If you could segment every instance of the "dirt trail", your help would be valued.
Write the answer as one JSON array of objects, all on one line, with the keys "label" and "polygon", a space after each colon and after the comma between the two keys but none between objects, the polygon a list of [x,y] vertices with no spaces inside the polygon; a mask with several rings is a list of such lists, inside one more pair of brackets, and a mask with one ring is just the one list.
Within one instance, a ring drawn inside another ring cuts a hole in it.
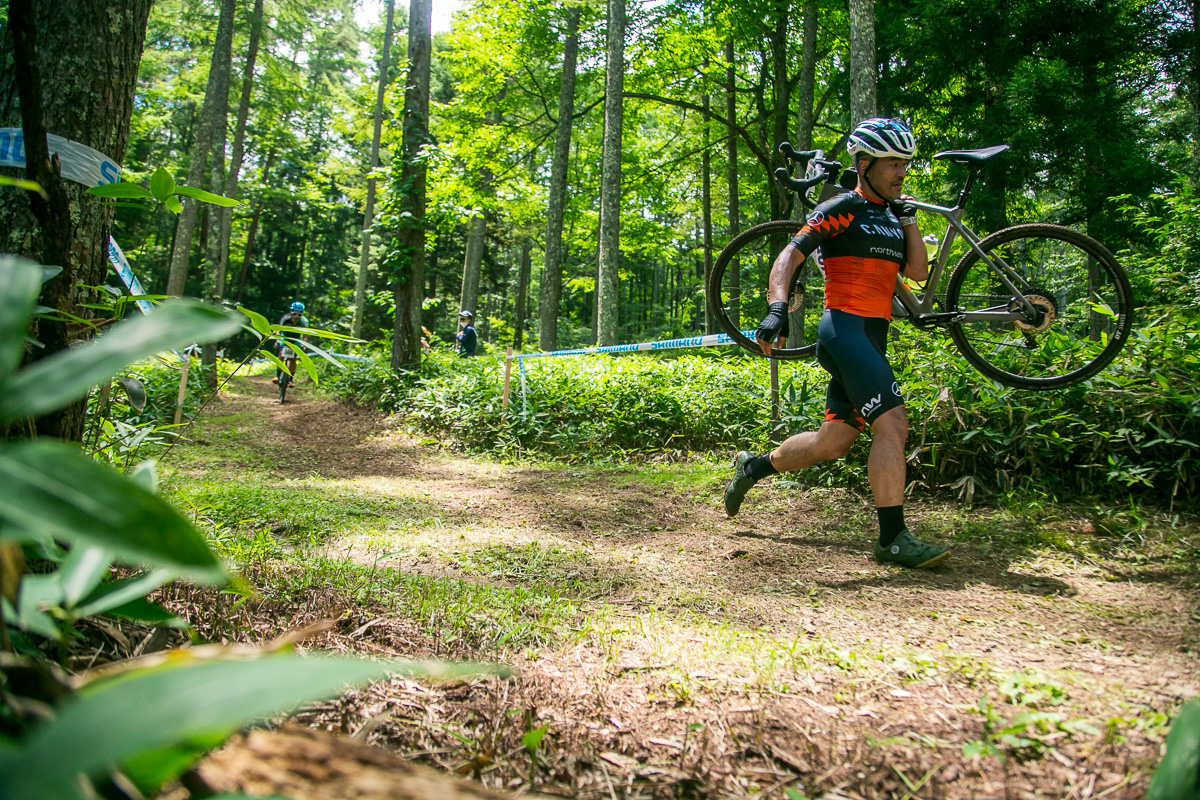
[{"label": "dirt trail", "polygon": [[[479,461],[392,429],[379,414],[317,400],[304,384],[280,407],[265,379],[250,379],[221,398],[189,449],[199,472],[245,468],[205,448],[238,418],[268,419],[255,446],[281,478],[317,474],[350,492],[412,500],[438,525],[397,536],[394,546],[409,549],[395,567],[417,574],[513,587],[521,584],[520,569],[479,570],[481,556],[538,557],[525,574],[579,588],[580,634],[555,649],[458,653],[427,641],[417,620],[380,619],[357,639],[364,651],[410,657],[431,653],[502,659],[519,669],[516,681],[490,681],[443,691],[401,682],[346,699],[337,713],[365,719],[390,711],[368,738],[449,768],[479,768],[485,783],[524,788],[530,764],[519,739],[526,730],[550,724],[537,789],[577,797],[1136,798],[1143,795],[1164,734],[1165,715],[1199,691],[1197,577],[1101,550],[1059,550],[957,542],[945,568],[919,573],[878,565],[871,559],[873,512],[861,498],[845,490],[794,489],[779,483],[756,487],[736,521],[726,519],[720,504],[721,480],[683,468],[649,481],[644,472],[585,468],[534,468]],[[1034,523],[992,522],[988,511],[912,503],[909,520],[941,535],[976,524],[1009,524],[1018,538]],[[1042,522],[1066,537],[1095,537],[1091,519]],[[347,558],[370,557],[365,544],[339,542]],[[963,746],[985,752],[965,758]]]}]

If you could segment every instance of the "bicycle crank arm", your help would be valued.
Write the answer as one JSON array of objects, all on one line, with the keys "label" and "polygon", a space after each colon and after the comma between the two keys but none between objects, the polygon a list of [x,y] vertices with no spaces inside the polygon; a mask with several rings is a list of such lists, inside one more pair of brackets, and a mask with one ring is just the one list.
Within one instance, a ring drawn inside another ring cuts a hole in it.
[{"label": "bicycle crank arm", "polygon": [[963,322],[966,318],[964,314],[960,312],[955,311],[953,312],[933,312],[919,315],[911,319],[915,327],[922,328],[932,326],[941,326]]}]

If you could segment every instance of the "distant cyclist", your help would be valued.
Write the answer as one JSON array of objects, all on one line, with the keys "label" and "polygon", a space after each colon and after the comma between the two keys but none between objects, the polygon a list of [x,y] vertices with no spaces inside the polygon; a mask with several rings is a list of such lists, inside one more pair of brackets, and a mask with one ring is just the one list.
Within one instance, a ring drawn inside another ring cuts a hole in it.
[{"label": "distant cyclist", "polygon": [[[308,320],[304,315],[305,307],[303,303],[296,301],[291,304],[289,311],[281,317],[278,325],[299,328],[307,328],[311,327]],[[295,352],[284,342],[289,341],[308,341],[308,336],[301,336],[291,332],[280,332],[280,340],[277,344],[277,353],[280,359],[284,361],[293,356]],[[272,379],[272,383],[278,383],[284,371],[277,367],[276,376]],[[289,385],[294,385],[294,374]]]},{"label": "distant cyclist", "polygon": [[781,472],[799,470],[824,461],[845,457],[858,436],[870,425],[873,433],[867,469],[881,529],[874,558],[913,568],[931,568],[949,555],[946,548],[921,542],[910,534],[904,521],[905,453],[908,425],[904,399],[886,355],[887,334],[891,316],[891,301],[898,272],[918,282],[928,277],[928,258],[914,212],[902,190],[908,162],[915,152],[915,139],[905,122],[874,117],[859,124],[849,138],[849,150],[859,177],[856,189],[819,204],[773,263],[769,280],[769,311],[754,335],[764,354],[788,335],[788,290],[797,267],[820,246],[825,274],[825,310],[819,325],[816,352],[819,363],[831,376],[827,387],[825,420],[818,430],[791,436],[772,452],[756,457],[744,450],[735,457],[734,476],[725,490],[724,505],[730,518],[737,514],[746,493],[758,480]]},{"label": "distant cyclist", "polygon": [[458,352],[458,357],[467,357],[475,355],[477,344],[477,335],[473,323],[473,313],[468,310],[461,310],[459,316],[459,323],[460,329],[457,334]]}]

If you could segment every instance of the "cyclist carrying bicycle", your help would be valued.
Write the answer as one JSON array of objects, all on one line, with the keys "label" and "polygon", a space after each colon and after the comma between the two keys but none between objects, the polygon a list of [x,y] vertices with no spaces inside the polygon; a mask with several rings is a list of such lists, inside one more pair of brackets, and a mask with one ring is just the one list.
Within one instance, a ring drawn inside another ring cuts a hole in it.
[{"label": "cyclist carrying bicycle", "polygon": [[[300,328],[307,328],[311,327],[308,320],[304,315],[305,307],[303,303],[296,301],[291,303],[289,311],[281,317],[279,325]],[[298,336],[294,333],[288,332],[280,332],[280,339],[277,344],[277,354],[282,362],[294,357],[294,351],[284,342],[289,341],[308,340],[308,336]],[[272,379],[272,383],[279,383],[283,370],[277,367],[276,376]],[[294,385],[294,374],[288,386]]]},{"label": "cyclist carrying bicycle", "polygon": [[759,480],[781,472],[794,471],[847,455],[856,438],[870,425],[873,434],[867,469],[881,529],[874,558],[912,568],[929,568],[946,559],[948,548],[921,542],[910,534],[904,521],[905,453],[908,425],[904,399],[886,355],[887,335],[897,274],[920,282],[928,277],[928,258],[913,208],[902,193],[907,164],[915,152],[915,140],[908,126],[900,121],[873,117],[859,124],[849,138],[849,151],[858,175],[858,187],[817,205],[797,234],[774,261],[769,278],[769,310],[754,335],[765,356],[777,342],[782,347],[788,335],[788,290],[797,267],[820,246],[825,274],[825,310],[819,325],[816,352],[819,363],[831,376],[827,387],[825,420],[817,431],[793,435],[768,454],[756,456],[744,450],[735,456],[734,475],[723,495],[728,516],[735,517],[748,490]]}]

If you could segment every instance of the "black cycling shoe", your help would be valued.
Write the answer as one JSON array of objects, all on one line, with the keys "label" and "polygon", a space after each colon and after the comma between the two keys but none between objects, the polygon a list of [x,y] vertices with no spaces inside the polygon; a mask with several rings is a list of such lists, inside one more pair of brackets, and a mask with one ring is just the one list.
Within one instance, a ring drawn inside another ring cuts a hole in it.
[{"label": "black cycling shoe", "polygon": [[749,451],[742,451],[737,454],[734,463],[734,477],[727,485],[724,495],[724,506],[728,517],[732,518],[737,514],[746,493],[757,481],[745,474],[745,464],[754,457]]}]

